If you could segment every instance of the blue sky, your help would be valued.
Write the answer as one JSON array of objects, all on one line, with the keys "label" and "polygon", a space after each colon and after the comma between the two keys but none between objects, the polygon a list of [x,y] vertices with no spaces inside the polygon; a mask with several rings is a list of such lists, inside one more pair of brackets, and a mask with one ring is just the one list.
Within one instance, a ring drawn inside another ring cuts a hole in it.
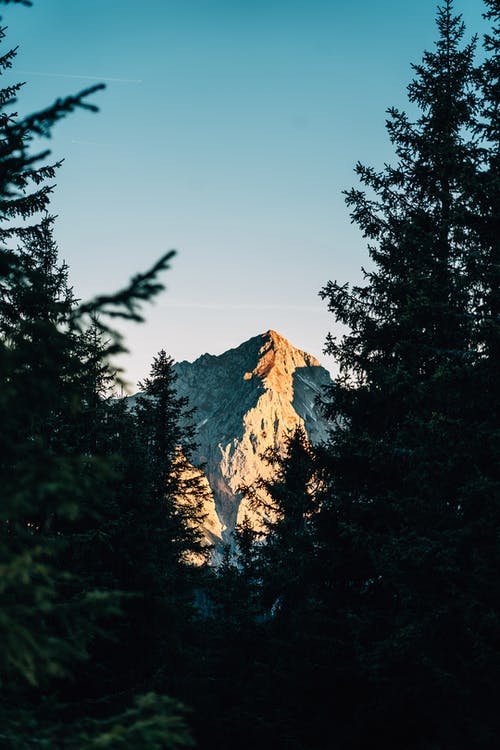
[{"label": "blue sky", "polygon": [[[141,326],[123,326],[130,354],[121,360],[132,383],[146,374],[153,355],[162,347],[176,359],[192,359],[205,352],[218,353],[272,327],[334,370],[334,363],[322,355],[326,333],[337,330],[317,292],[330,278],[356,282],[367,259],[364,241],[350,221],[341,192],[355,183],[353,168],[357,160],[379,167],[393,157],[384,126],[387,106],[406,107],[405,89],[411,78],[411,66],[435,40],[435,0],[202,0],[151,0],[141,3],[128,0],[35,0],[34,8],[8,7],[2,10],[8,44],[20,46],[12,78],[27,81],[17,107],[22,114],[101,80],[108,88],[94,97],[100,114],[78,113],[57,127],[51,143],[54,157],[65,157],[53,201],[60,255],[68,262],[76,295],[82,298],[116,289],[171,247],[179,252],[165,279],[168,289],[146,312],[147,322]],[[480,0],[456,0],[470,32],[482,30]]]}]

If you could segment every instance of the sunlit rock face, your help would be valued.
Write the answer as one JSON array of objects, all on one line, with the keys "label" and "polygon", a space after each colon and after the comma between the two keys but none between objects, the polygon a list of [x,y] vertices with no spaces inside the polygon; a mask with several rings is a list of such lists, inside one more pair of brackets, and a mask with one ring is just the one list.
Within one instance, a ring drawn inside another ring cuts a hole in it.
[{"label": "sunlit rock face", "polygon": [[[222,535],[222,525],[215,509],[215,503],[213,494],[206,477],[202,471],[188,462],[183,461],[186,465],[182,475],[184,480],[181,492],[177,495],[176,500],[180,507],[197,508],[201,517],[201,524],[197,520],[189,522],[190,526],[200,533],[202,546],[206,548],[219,548]],[[204,560],[203,554],[199,556],[187,556],[191,562],[200,563]],[[191,488],[191,480],[195,480],[195,484],[199,489]]]},{"label": "sunlit rock face", "polygon": [[[219,356],[205,354],[192,363],[182,362],[176,364],[178,394],[189,398],[190,406],[195,407],[198,449],[192,456],[193,464],[203,466],[213,495],[216,513],[221,525],[221,538],[229,542],[235,526],[246,514],[256,527],[260,526],[260,515],[250,509],[238,490],[241,486],[250,484],[260,476],[268,477],[271,469],[262,459],[262,453],[270,446],[282,450],[285,438],[299,425],[303,426],[312,443],[319,442],[327,436],[327,426],[315,401],[323,386],[331,383],[330,376],[314,357],[293,347],[288,341],[274,331],[270,330]],[[218,525],[212,525],[212,534]]]}]

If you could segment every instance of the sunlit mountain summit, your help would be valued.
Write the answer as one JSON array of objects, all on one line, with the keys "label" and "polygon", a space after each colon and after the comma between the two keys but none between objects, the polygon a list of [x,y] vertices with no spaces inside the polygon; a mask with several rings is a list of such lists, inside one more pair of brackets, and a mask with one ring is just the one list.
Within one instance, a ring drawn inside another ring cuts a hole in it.
[{"label": "sunlit mountain summit", "polygon": [[268,447],[283,449],[285,439],[299,425],[304,428],[311,442],[317,443],[327,437],[327,424],[316,402],[324,386],[331,383],[330,375],[313,356],[296,348],[275,331],[269,330],[218,356],[204,354],[191,363],[186,361],[176,363],[178,395],[188,397],[190,406],[195,408],[196,440],[199,446],[191,458],[196,466],[203,466],[213,496],[214,508],[207,508],[210,538],[229,540],[236,524],[247,515],[254,524],[259,525],[260,519],[239,492],[241,485],[249,485],[260,476],[268,477],[271,470],[261,456]]}]

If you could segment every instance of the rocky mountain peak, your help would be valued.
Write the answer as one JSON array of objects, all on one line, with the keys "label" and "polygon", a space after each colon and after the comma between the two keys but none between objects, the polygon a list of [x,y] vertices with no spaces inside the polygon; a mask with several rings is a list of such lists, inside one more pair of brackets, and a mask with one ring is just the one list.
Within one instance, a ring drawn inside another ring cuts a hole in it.
[{"label": "rocky mountain peak", "polygon": [[285,393],[291,391],[293,384],[293,375],[297,368],[304,367],[320,367],[319,363],[315,358],[291,345],[289,341],[273,330],[270,330],[255,339],[260,339],[262,344],[258,353],[258,360],[254,369],[244,374],[244,379],[248,380],[255,376],[261,379],[266,387]]},{"label": "rocky mountain peak", "polygon": [[188,397],[191,406],[195,407],[198,449],[193,458],[195,464],[203,467],[213,494],[216,517],[220,520],[220,535],[228,540],[236,524],[248,514],[257,526],[260,520],[242,499],[239,488],[269,474],[269,468],[261,456],[268,447],[283,449],[286,437],[299,425],[304,427],[311,441],[317,443],[327,436],[327,427],[316,400],[323,387],[331,382],[328,373],[313,356],[298,349],[274,330],[269,330],[218,356],[204,354],[192,363],[180,362],[175,365],[178,378],[177,388],[180,395]]}]

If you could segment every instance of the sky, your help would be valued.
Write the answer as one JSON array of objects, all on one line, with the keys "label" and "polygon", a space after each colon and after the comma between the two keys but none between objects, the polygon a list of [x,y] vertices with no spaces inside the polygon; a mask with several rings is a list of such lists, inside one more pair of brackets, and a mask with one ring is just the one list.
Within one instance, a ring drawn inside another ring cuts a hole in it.
[{"label": "sky", "polygon": [[[272,327],[334,372],[335,364],[323,351],[327,333],[340,331],[317,292],[331,279],[356,283],[362,278],[361,267],[369,265],[366,245],[357,227],[351,225],[342,191],[357,184],[353,170],[357,160],[378,168],[395,159],[385,131],[386,108],[394,105],[407,110],[406,87],[412,76],[411,67],[435,41],[435,0],[148,0],[35,0],[33,7],[8,6],[0,10],[7,35],[4,45],[20,46],[11,79],[26,81],[16,108],[24,115],[95,83],[104,82],[107,88],[92,98],[100,113],[77,112],[57,126],[51,139],[52,159],[64,158],[50,210],[58,216],[55,231],[61,258],[68,263],[75,294],[83,300],[121,288],[132,275],[149,267],[169,248],[179,252],[163,278],[167,290],[145,310],[146,323],[120,325],[130,352],[118,360],[133,391],[137,381],[147,375],[153,356],[163,348],[177,360],[192,360],[206,352],[218,354]],[[470,34],[483,31],[481,0],[456,0]]]}]

